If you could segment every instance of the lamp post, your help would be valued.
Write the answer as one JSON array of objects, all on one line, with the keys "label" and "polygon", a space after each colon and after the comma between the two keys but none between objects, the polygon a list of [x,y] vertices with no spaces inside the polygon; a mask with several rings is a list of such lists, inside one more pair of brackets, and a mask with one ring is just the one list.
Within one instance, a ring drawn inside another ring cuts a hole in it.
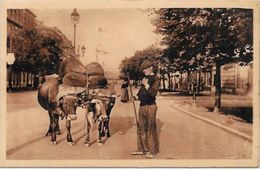
[{"label": "lamp post", "polygon": [[6,62],[7,62],[8,70],[8,91],[11,91],[12,89],[12,72],[11,69],[12,71],[11,67],[15,60],[15,58],[14,53],[7,53]]},{"label": "lamp post", "polygon": [[76,41],[76,24],[78,24],[80,17],[80,16],[77,11],[75,7],[74,10],[71,14],[71,20],[74,25],[74,52],[76,55],[76,43],[75,45]]}]

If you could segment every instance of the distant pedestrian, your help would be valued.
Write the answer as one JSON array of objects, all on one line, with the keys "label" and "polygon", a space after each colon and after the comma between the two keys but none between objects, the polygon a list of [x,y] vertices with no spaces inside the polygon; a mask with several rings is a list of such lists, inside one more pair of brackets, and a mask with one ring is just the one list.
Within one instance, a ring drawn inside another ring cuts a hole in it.
[{"label": "distant pedestrian", "polygon": [[140,132],[141,137],[140,138],[138,134],[137,144],[138,150],[133,152],[132,151],[132,155],[146,155],[147,158],[154,158],[159,151],[158,138],[157,136],[156,121],[157,106],[155,100],[156,100],[156,96],[158,92],[160,84],[160,81],[158,77],[153,73],[153,69],[152,62],[145,60],[141,66],[142,71],[145,75],[144,79],[142,81],[141,87],[137,93],[137,97],[133,95],[132,101],[135,100],[140,100],[140,104],[139,113],[138,115]]},{"label": "distant pedestrian", "polygon": [[121,102],[128,102],[129,101],[128,86],[128,82],[125,78],[121,86],[122,95],[121,98]]}]

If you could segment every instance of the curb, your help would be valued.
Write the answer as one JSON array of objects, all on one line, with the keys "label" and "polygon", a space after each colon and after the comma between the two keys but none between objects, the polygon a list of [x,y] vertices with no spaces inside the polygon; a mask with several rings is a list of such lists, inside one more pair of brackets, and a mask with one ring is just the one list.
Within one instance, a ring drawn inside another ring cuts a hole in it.
[{"label": "curb", "polygon": [[182,111],[187,114],[192,116],[196,118],[206,122],[220,128],[225,130],[229,132],[245,139],[251,142],[252,142],[252,136],[249,135],[233,129],[223,125],[207,118],[197,115],[196,115],[193,113],[184,109],[177,107],[173,105],[173,107],[174,107]]}]

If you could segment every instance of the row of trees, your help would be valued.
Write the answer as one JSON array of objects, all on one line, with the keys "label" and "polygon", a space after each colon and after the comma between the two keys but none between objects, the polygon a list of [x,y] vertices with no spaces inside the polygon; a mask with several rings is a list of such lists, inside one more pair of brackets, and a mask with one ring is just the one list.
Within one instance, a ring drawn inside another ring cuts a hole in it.
[{"label": "row of trees", "polygon": [[[216,88],[215,99],[215,111],[219,111],[221,96],[221,79],[220,68],[222,65],[230,62],[239,61],[242,66],[252,62],[253,58],[253,11],[250,9],[228,8],[163,8],[156,10],[148,10],[157,16],[155,18],[152,22],[156,28],[155,32],[163,36],[161,43],[164,49],[159,58],[161,66],[166,68],[166,70],[172,71],[189,72],[195,69],[199,69],[201,70],[216,67],[216,77],[215,82]],[[137,55],[125,60],[124,61],[136,60]],[[127,65],[126,63],[121,65]]]},{"label": "row of trees", "polygon": [[62,42],[61,38],[54,34],[50,34],[44,33],[34,28],[29,30],[23,30],[17,33],[14,38],[13,43],[13,48],[15,55],[15,61],[12,67],[13,71],[18,72],[24,71],[25,72],[29,72],[35,74],[50,74],[58,72],[58,67],[61,61],[62,51]]},{"label": "row of trees", "polygon": [[128,73],[129,77],[129,78],[136,81],[141,79],[143,75],[141,68],[142,67],[140,67],[144,60],[149,60],[154,63],[153,64],[155,68],[155,71],[158,71],[158,63],[160,62],[160,58],[162,54],[162,52],[161,48],[154,46],[156,45],[152,45],[142,50],[139,50],[135,52],[134,56],[133,56],[129,58],[124,58],[121,63],[119,67],[121,71],[121,75],[123,76],[127,76]]}]

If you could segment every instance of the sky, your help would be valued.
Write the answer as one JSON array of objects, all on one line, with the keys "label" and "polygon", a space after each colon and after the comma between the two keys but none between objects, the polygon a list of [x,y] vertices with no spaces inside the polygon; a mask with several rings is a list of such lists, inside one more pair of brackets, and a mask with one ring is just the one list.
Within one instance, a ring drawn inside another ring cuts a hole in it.
[{"label": "sky", "polygon": [[[141,50],[153,44],[155,44],[159,37],[154,32],[155,28],[151,23],[151,16],[139,9],[121,9],[117,8],[115,9],[77,9],[77,11],[81,16],[76,28],[76,46],[80,45],[80,49],[83,44],[86,48],[85,55],[80,57],[81,62],[85,65],[96,60],[96,56],[97,54],[96,49],[102,50],[107,52],[107,54],[102,53],[98,53],[98,60],[104,67],[105,71],[119,72],[119,65],[122,59],[133,56],[136,50]],[[69,40],[73,41],[73,30],[74,28],[70,16],[73,11],[73,8],[69,9],[31,9],[33,13],[37,16],[36,20],[42,21],[45,26],[56,27],[62,31]]]}]

